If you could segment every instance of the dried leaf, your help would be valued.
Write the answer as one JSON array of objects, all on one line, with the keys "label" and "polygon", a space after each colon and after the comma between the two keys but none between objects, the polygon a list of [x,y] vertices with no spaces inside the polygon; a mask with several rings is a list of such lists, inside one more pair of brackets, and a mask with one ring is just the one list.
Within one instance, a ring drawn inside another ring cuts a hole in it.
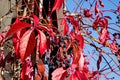
[{"label": "dried leaf", "polygon": [[41,77],[40,76],[36,74],[35,76],[35,80],[41,80]]},{"label": "dried leaf", "polygon": [[20,48],[19,52],[20,50],[20,56],[23,63],[24,61],[32,52],[33,51],[36,44],[35,36],[34,31],[34,29],[29,29],[29,30],[25,32],[20,40]]},{"label": "dried leaf", "polygon": [[77,45],[73,45],[73,50],[74,56],[72,64],[78,64],[80,57],[81,53],[80,55],[80,50]]},{"label": "dried leaf", "polygon": [[24,28],[30,27],[32,25],[25,22],[21,22],[21,21],[17,19],[14,24],[11,25],[11,27],[7,33],[5,38],[11,35]]},{"label": "dried leaf", "polygon": [[42,75],[44,75],[45,70],[45,66],[42,61],[41,58],[38,62],[37,66],[38,70],[38,73]]}]

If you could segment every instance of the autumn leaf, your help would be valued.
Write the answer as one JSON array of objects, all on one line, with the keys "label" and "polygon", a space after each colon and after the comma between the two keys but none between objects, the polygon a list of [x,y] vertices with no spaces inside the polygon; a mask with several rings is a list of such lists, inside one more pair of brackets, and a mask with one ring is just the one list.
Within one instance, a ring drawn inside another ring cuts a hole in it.
[{"label": "autumn leaf", "polygon": [[19,57],[20,57],[19,51],[20,39],[23,35],[25,33],[26,29],[23,29],[19,31],[14,34],[13,34],[12,38],[13,44],[15,51],[16,56]]},{"label": "autumn leaf", "polygon": [[21,77],[20,75],[21,80],[24,80],[27,68],[27,66],[24,62],[24,64],[22,64],[22,68]]},{"label": "autumn leaf", "polygon": [[112,43],[109,44],[109,46],[111,50],[113,53],[118,52],[119,48],[117,47],[115,39],[114,41],[113,39]]},{"label": "autumn leaf", "polygon": [[69,27],[67,23],[66,18],[62,19],[62,24],[64,27],[64,31],[63,35],[65,36],[68,32],[69,31]]},{"label": "autumn leaf", "polygon": [[78,34],[76,37],[77,41],[78,39],[80,49],[83,49],[84,45],[84,37],[83,39],[82,35]]},{"label": "autumn leaf", "polygon": [[38,73],[42,75],[44,75],[45,70],[45,66],[41,59],[38,61],[37,67],[38,69]]},{"label": "autumn leaf", "polygon": [[35,80],[41,80],[41,77],[40,76],[36,74],[35,76]]},{"label": "autumn leaf", "polygon": [[98,15],[99,10],[98,7],[98,1],[96,1],[95,6],[95,15]]},{"label": "autumn leaf", "polygon": [[89,9],[84,9],[84,13],[85,17],[91,18],[92,16],[92,14]]},{"label": "autumn leaf", "polygon": [[60,80],[64,80],[66,77],[68,73],[66,70],[62,75],[60,79]]},{"label": "autumn leaf", "polygon": [[77,45],[73,45],[73,50],[74,56],[72,64],[78,64],[81,54],[80,55],[80,50]]},{"label": "autumn leaf", "polygon": [[105,18],[100,18],[99,25],[101,27],[108,27],[108,20]]},{"label": "autumn leaf", "polygon": [[32,14],[34,25],[34,27],[38,25],[39,21],[39,19],[36,15]]},{"label": "autumn leaf", "polygon": [[10,29],[8,31],[5,38],[11,35],[24,28],[26,28],[31,26],[32,25],[25,22],[21,22],[21,21],[17,19],[14,24],[12,24]]},{"label": "autumn leaf", "polygon": [[109,33],[107,29],[108,28],[105,28],[101,30],[101,34],[99,38],[101,44],[103,44],[105,46],[106,41],[110,38]]},{"label": "autumn leaf", "polygon": [[78,29],[79,25],[79,24],[77,20],[75,20],[73,16],[69,16],[65,17],[69,20],[70,20],[70,22],[73,26],[77,34],[79,27]]},{"label": "autumn leaf", "polygon": [[75,74],[71,74],[70,76],[70,80],[80,80],[82,79],[78,79],[77,75]]},{"label": "autumn leaf", "polygon": [[54,6],[53,7],[52,12],[55,10],[60,10],[61,7],[64,1],[65,0],[55,0]]},{"label": "autumn leaf", "polygon": [[85,60],[83,56],[83,55],[82,51],[80,54],[79,65],[79,70],[83,70]]},{"label": "autumn leaf", "polygon": [[49,33],[52,38],[54,35],[54,33],[51,27],[39,26],[37,26],[37,29],[41,29],[48,33],[48,35]]},{"label": "autumn leaf", "polygon": [[103,0],[99,0],[100,6],[103,7],[104,7],[104,5],[102,1]]},{"label": "autumn leaf", "polygon": [[[60,80],[62,76],[62,75],[66,70],[65,71],[62,67],[60,68],[55,69],[52,73],[52,80]],[[63,80],[64,80],[64,79],[63,78]]]},{"label": "autumn leaf", "polygon": [[100,67],[100,64],[102,60],[102,52],[100,52],[99,55],[99,57],[97,61],[97,68],[99,71]]},{"label": "autumn leaf", "polygon": [[21,79],[19,80],[32,80],[33,76],[33,70],[32,63],[30,57],[26,57],[28,58],[22,63],[22,67],[21,78],[20,76]]},{"label": "autumn leaf", "polygon": [[32,52],[33,51],[36,44],[35,36],[34,31],[34,29],[29,29],[29,30],[25,32],[20,40],[20,51],[19,49],[20,53],[20,57],[22,61],[23,63],[24,61]]},{"label": "autumn leaf", "polygon": [[42,31],[38,30],[37,29],[38,33],[39,44],[39,48],[41,56],[45,53],[45,51],[47,48],[47,43],[46,45],[47,40],[45,35]]}]

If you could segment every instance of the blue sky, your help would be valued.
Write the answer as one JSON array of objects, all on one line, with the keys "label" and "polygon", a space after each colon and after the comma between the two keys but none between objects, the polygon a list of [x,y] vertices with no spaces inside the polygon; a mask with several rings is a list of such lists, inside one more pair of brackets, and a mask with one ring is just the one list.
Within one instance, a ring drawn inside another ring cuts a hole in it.
[{"label": "blue sky", "polygon": [[[80,11],[80,7],[77,7],[77,5],[81,5],[82,8],[88,8],[88,9],[90,8],[90,4],[88,3],[91,3],[95,0],[88,0],[88,2],[85,1],[87,0],[65,0],[67,1],[66,5],[67,3],[67,9],[71,12],[75,13],[79,13]],[[90,46],[86,44],[84,49],[84,53],[88,55],[89,58],[91,56],[89,55],[95,52],[94,56],[95,60],[93,59],[89,59],[91,60],[90,63],[89,67],[91,71],[92,69],[96,70],[96,62],[98,61],[94,61],[98,59],[99,52],[98,54],[97,50],[96,52],[95,49]],[[120,0],[102,0],[104,4],[104,8],[100,7],[98,8],[101,10],[108,10],[117,9],[117,6],[116,6],[120,1]],[[113,20],[109,20],[108,19],[109,23],[115,23],[117,21],[116,16],[117,15],[111,12],[104,12],[105,17],[106,16],[110,16],[112,19]],[[113,73],[112,73],[107,76],[109,77],[116,77],[113,79],[110,80],[120,80],[120,76],[117,75]],[[105,58],[106,58],[108,62],[110,62],[110,64],[111,66],[115,67],[117,66],[113,63],[115,62],[111,62],[109,61],[111,61],[110,57],[109,57],[105,54],[103,54]],[[120,27],[118,27],[114,25],[112,25],[110,24],[109,27],[116,29],[120,31]],[[106,64],[107,63],[103,60],[105,59],[102,59],[101,66],[101,68],[105,66]],[[97,38],[99,37],[97,33],[93,32],[92,35],[92,36]],[[115,61],[119,65],[117,58],[113,55],[112,56],[110,55]],[[115,33],[114,32],[114,30],[108,29],[111,34]],[[110,52],[110,49],[106,48],[101,48],[104,50]],[[94,8],[95,3],[94,3],[90,10],[93,10]],[[100,80],[106,80],[106,79],[102,77]],[[119,71],[118,73],[120,74],[120,70],[119,69],[115,69]],[[96,45],[100,46],[102,45],[100,45],[96,43],[95,43]],[[92,31],[92,28],[88,29]],[[117,41],[119,41],[118,43],[120,44],[120,40]],[[106,71],[106,72],[110,72],[108,71],[110,70]],[[107,65],[106,69],[108,67]],[[87,37],[86,39],[88,40]],[[89,41],[91,41],[90,39]]]}]

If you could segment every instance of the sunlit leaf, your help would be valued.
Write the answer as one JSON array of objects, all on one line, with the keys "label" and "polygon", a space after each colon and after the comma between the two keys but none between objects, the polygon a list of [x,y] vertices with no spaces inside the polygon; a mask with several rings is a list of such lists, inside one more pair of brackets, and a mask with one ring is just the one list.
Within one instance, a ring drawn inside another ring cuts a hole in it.
[{"label": "sunlit leaf", "polygon": [[52,74],[52,80],[60,80],[62,76],[62,74],[67,70],[65,70],[62,68],[58,68],[54,70]]},{"label": "sunlit leaf", "polygon": [[35,36],[34,31],[33,29],[29,29],[29,30],[25,32],[20,40],[20,56],[22,61],[24,61],[33,51],[36,44]]},{"label": "sunlit leaf", "polygon": [[106,41],[110,38],[108,30],[105,28],[101,30],[101,34],[99,39],[101,44],[105,45]]},{"label": "sunlit leaf", "polygon": [[16,56],[19,57],[20,57],[19,50],[20,43],[20,39],[23,35],[25,33],[26,29],[23,29],[19,31],[14,34],[13,33],[12,39],[15,52]]},{"label": "sunlit leaf", "polygon": [[85,60],[83,56],[83,53],[81,51],[80,56],[81,54],[79,61],[79,70],[83,70]]},{"label": "sunlit leaf", "polygon": [[69,27],[65,18],[63,19],[62,20],[62,25],[64,25],[64,35],[63,33],[64,36],[68,33]]},{"label": "sunlit leaf", "polygon": [[61,8],[64,1],[65,0],[55,0],[54,6],[53,7],[52,12],[55,10],[59,10]]},{"label": "sunlit leaf", "polygon": [[39,46],[40,54],[43,55],[44,54],[46,49],[47,49],[47,43],[46,45],[47,40],[45,35],[42,31],[38,30],[37,30],[39,35],[38,36],[39,42]]},{"label": "sunlit leaf", "polygon": [[6,37],[7,37],[22,29],[25,28],[30,27],[32,25],[25,22],[21,22],[21,21],[17,19],[14,23],[15,24],[12,24],[10,29],[8,31],[6,35]]},{"label": "sunlit leaf", "polygon": [[39,18],[35,15],[33,13],[32,18],[33,16],[34,27],[38,25],[39,21]]}]

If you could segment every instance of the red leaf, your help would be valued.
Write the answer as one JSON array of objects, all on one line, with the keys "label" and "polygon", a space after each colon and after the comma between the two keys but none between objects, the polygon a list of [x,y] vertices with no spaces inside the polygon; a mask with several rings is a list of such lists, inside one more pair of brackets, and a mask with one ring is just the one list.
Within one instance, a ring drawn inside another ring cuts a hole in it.
[{"label": "red leaf", "polygon": [[12,38],[13,44],[15,51],[17,57],[20,57],[19,51],[20,39],[24,33],[25,33],[26,29],[23,29],[19,31],[14,34],[13,34]]},{"label": "red leaf", "polygon": [[111,50],[113,53],[118,52],[119,48],[117,47],[116,42],[114,39],[112,43],[111,42],[109,46]]},{"label": "red leaf", "polygon": [[85,17],[91,18],[92,16],[92,14],[89,9],[84,9],[84,13]]},{"label": "red leaf", "polygon": [[39,21],[39,18],[35,15],[33,13],[32,17],[33,15],[34,27],[38,25]]},{"label": "red leaf", "polygon": [[69,19],[75,30],[76,31],[78,32],[79,26],[79,25],[78,21],[73,18],[73,16],[67,16],[67,19]]},{"label": "red leaf", "polygon": [[100,6],[104,7],[104,5],[102,1],[103,0],[99,0]]},{"label": "red leaf", "polygon": [[25,77],[27,66],[24,62],[24,64],[22,64],[22,69],[21,76],[21,80],[24,80],[25,78]]},{"label": "red leaf", "polygon": [[99,26],[104,27],[108,27],[108,20],[105,18],[100,18],[99,25]]},{"label": "red leaf", "polygon": [[[1,50],[0,48],[0,63],[2,63],[5,58],[4,50]],[[0,66],[1,66],[1,65],[0,64]]]},{"label": "red leaf", "polygon": [[55,0],[54,6],[52,10],[53,13],[53,11],[58,9],[58,11],[61,7],[64,1],[65,0]]},{"label": "red leaf", "polygon": [[109,38],[110,37],[109,34],[108,30],[105,28],[101,30],[101,34],[99,39],[101,44],[105,45],[106,42]]},{"label": "red leaf", "polygon": [[100,52],[99,55],[99,57],[97,61],[97,68],[99,71],[101,60],[102,62],[102,52]]},{"label": "red leaf", "polygon": [[77,76],[79,80],[88,80],[84,72],[76,71],[75,73]]},{"label": "red leaf", "polygon": [[104,17],[112,20],[113,19],[109,16],[104,16]]},{"label": "red leaf", "polygon": [[[63,74],[67,71],[62,68],[58,68],[56,69],[52,72],[52,80],[60,80],[62,76],[62,74]],[[64,80],[64,79],[63,78],[63,80]]]},{"label": "red leaf", "polygon": [[77,45],[73,45],[73,50],[74,56],[72,64],[78,64],[80,57],[81,53],[80,55],[80,50],[78,46]]},{"label": "red leaf", "polygon": [[65,18],[62,20],[62,25],[64,25],[64,35],[63,33],[64,37],[67,33],[69,29],[69,27]]},{"label": "red leaf", "polygon": [[75,74],[71,74],[70,76],[70,80],[80,80],[82,79],[78,79],[77,75]]},{"label": "red leaf", "polygon": [[21,78],[20,80],[32,80],[33,78],[33,70],[32,63],[30,57],[29,57],[22,63],[22,67]]},{"label": "red leaf", "polygon": [[70,35],[73,41],[76,37],[76,36],[74,32],[72,31],[71,30]]},{"label": "red leaf", "polygon": [[1,34],[0,32],[0,46],[1,46],[4,39],[7,31],[6,30],[5,28],[2,32]]},{"label": "red leaf", "polygon": [[29,27],[32,25],[25,22],[21,22],[21,21],[17,19],[14,24],[11,25],[11,27],[7,33],[5,38],[11,35],[20,30],[24,28]]},{"label": "red leaf", "polygon": [[62,75],[60,79],[60,80],[64,80],[66,77],[68,73],[66,70]]},{"label": "red leaf", "polygon": [[39,29],[41,29],[45,31],[49,34],[51,34],[49,35],[53,37],[54,36],[54,32],[53,32],[51,27],[39,26],[36,27]]},{"label": "red leaf", "polygon": [[84,45],[84,39],[80,34],[76,36],[76,39],[79,41],[79,45],[80,49],[83,49]]},{"label": "red leaf", "polygon": [[96,0],[95,7],[95,15],[97,15],[99,11],[98,6],[98,2]]},{"label": "red leaf", "polygon": [[80,54],[79,65],[79,70],[83,70],[85,60],[83,56],[83,55],[82,51]]},{"label": "red leaf", "polygon": [[29,30],[25,32],[20,40],[20,48],[19,52],[20,50],[20,55],[22,62],[31,54],[34,49],[36,43],[35,36],[33,29],[29,29]]},{"label": "red leaf", "polygon": [[47,48],[47,43],[46,45],[47,40],[45,35],[42,31],[38,30],[37,30],[39,34],[38,38],[40,42],[39,43],[39,48],[41,56],[45,53],[45,51]]}]

